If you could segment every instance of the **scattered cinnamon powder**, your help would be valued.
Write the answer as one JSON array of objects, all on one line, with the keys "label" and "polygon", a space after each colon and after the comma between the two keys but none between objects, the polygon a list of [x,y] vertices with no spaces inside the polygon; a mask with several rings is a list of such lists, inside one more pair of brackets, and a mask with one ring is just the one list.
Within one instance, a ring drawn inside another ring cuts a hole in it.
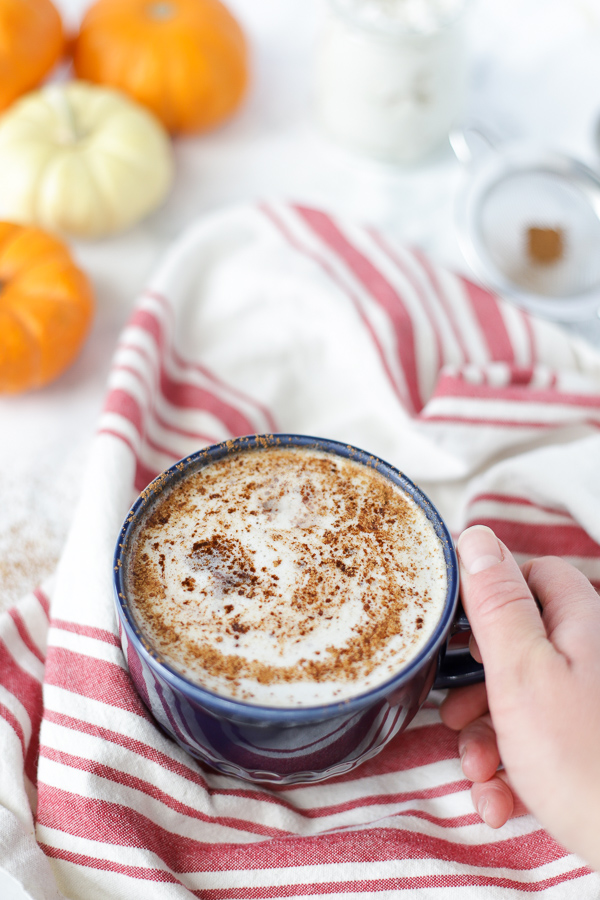
[{"label": "scattered cinnamon powder", "polygon": [[[347,463],[333,465],[328,457],[294,451],[268,450],[231,458],[199,471],[159,501],[149,513],[129,565],[129,584],[136,612],[156,648],[195,672],[202,670],[229,683],[233,696],[240,677],[262,684],[330,681],[345,682],[368,676],[380,662],[391,639],[401,631],[402,611],[411,605],[414,637],[406,633],[406,652],[422,628],[430,597],[418,586],[420,574],[416,563],[407,563],[399,577],[398,561],[403,539],[413,545],[422,543],[414,508],[389,481],[369,470],[349,478]],[[201,632],[191,633],[187,598],[183,604],[171,595],[164,572],[165,526],[169,522],[181,534],[180,558],[190,574],[178,582],[195,604],[195,617],[204,616]],[[246,516],[246,531],[259,528],[274,549],[271,567],[258,566],[243,532],[224,532],[229,517],[233,512]],[[277,524],[278,505],[285,501],[290,464],[303,475],[294,529],[280,534]],[[360,617],[340,646],[334,623],[349,595],[360,597]],[[331,622],[331,638],[310,658],[290,658],[289,648],[295,644],[306,645],[315,629],[320,630]],[[235,650],[255,634],[268,634],[273,646],[273,658],[253,658]],[[298,568],[297,582],[283,596],[280,581],[282,554],[292,554]],[[241,466],[248,470],[246,479],[237,483],[235,468]],[[193,531],[186,546],[182,522],[188,528],[191,518]],[[338,527],[323,528],[313,523],[332,520]],[[200,578],[210,576],[210,588],[202,588]],[[420,554],[426,564],[431,552],[423,547]],[[228,485],[223,498],[216,489]]]}]

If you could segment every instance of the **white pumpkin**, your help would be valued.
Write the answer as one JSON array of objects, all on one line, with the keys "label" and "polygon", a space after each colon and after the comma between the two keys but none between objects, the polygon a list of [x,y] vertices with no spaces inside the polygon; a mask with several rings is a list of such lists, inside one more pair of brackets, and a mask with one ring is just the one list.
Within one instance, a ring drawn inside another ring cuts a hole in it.
[{"label": "white pumpkin", "polygon": [[78,81],[48,85],[19,99],[0,119],[0,215],[15,222],[38,225],[49,230],[74,236],[97,237],[121,230],[133,224],[159,205],[170,187],[173,173],[172,148],[167,133],[153,115],[119,92]]}]

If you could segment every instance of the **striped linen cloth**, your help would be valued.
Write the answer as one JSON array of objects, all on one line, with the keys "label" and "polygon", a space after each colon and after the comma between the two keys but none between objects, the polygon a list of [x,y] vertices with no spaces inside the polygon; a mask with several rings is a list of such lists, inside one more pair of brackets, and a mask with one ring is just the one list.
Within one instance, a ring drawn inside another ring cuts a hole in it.
[{"label": "striped linen cloth", "polygon": [[408,729],[357,771],[321,784],[266,788],[220,775],[196,763],[156,728],[132,687],[117,636],[111,581],[113,544],[131,501],[156,473],[203,445],[244,433],[275,431],[307,433],[352,442],[396,464],[425,489],[457,535],[468,523],[490,524],[520,559],[549,552],[567,557],[600,588],[600,356],[548,323],[540,322],[374,230],[339,221],[320,211],[280,203],[221,211],[198,223],[176,243],[139,301],[120,341],[70,536],[54,578],[5,615],[0,624],[0,862],[36,900],[55,898],[202,898],[208,900],[304,897],[518,897],[532,894],[581,900],[600,897],[600,877],[558,845],[531,816],[519,817],[493,832],[475,815],[458,759],[456,736],[441,724],[435,692]]}]

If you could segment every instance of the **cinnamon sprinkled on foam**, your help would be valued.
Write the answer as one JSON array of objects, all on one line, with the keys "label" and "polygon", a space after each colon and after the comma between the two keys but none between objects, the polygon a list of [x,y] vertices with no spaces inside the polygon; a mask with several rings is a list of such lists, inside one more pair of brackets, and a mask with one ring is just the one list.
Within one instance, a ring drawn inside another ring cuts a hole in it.
[{"label": "cinnamon sprinkled on foam", "polygon": [[314,706],[359,694],[388,679],[418,651],[439,620],[446,595],[446,568],[442,546],[422,510],[399,488],[370,468],[343,458],[310,450],[273,448],[236,454],[197,471],[171,489],[160,493],[133,545],[126,578],[133,611],[148,640],[179,672],[217,693],[263,705]]}]

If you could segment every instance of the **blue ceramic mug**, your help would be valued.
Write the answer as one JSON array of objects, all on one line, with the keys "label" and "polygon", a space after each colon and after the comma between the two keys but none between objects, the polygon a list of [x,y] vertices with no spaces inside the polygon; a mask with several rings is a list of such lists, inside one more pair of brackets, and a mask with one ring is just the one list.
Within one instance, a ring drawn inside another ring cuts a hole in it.
[{"label": "blue ceramic mug", "polygon": [[[472,659],[466,647],[448,651],[449,636],[469,627],[458,605],[458,564],[453,542],[441,516],[423,492],[396,468],[360,449],[331,440],[292,434],[246,436],[205,448],[176,463],[146,488],[129,512],[117,541],[114,563],[114,585],[121,641],[133,683],[151,713],[164,730],[193,757],[224,773],[258,782],[293,783],[317,781],[348,772],[376,754],[398,733],[407,726],[434,687],[459,686],[483,679],[482,667]],[[447,568],[447,590],[443,612],[428,641],[409,662],[384,684],[349,699],[317,707],[295,708],[263,707],[216,694],[179,674],[148,642],[135,620],[127,596],[126,575],[129,552],[138,522],[142,522],[158,488],[164,490],[193,472],[229,455],[266,449],[272,446],[310,449],[348,458],[377,471],[408,494],[426,514],[442,544]]]}]

